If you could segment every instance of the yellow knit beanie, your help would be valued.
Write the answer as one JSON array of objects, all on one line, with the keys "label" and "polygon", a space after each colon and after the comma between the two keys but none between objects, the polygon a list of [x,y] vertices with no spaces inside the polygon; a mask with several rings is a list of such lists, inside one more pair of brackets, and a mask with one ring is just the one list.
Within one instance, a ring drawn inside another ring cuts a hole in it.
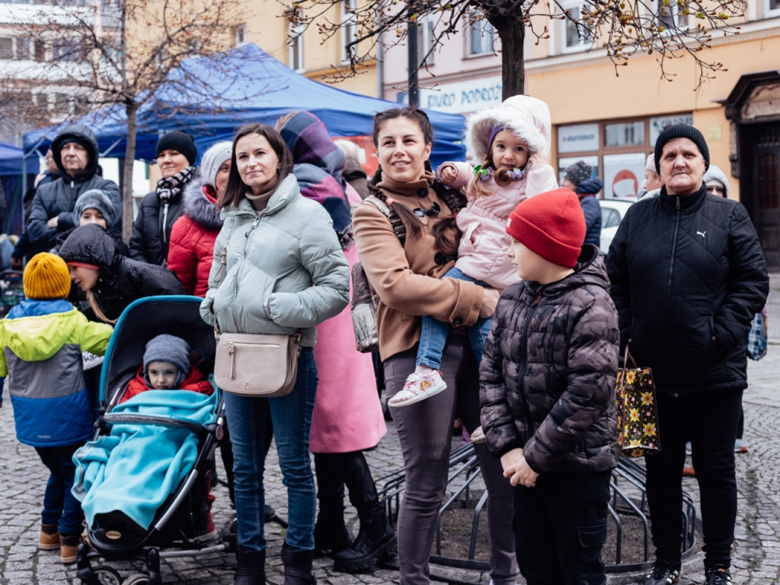
[{"label": "yellow knit beanie", "polygon": [[36,255],[30,260],[25,269],[23,276],[23,280],[25,296],[29,299],[41,300],[52,299],[64,299],[68,297],[71,287],[71,281],[68,267],[62,258],[50,253],[43,252]]}]

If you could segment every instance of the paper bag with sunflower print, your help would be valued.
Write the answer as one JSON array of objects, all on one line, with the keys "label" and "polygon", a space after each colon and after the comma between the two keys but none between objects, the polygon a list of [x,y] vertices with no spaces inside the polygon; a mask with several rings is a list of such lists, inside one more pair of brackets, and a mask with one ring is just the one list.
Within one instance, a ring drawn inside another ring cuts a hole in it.
[{"label": "paper bag with sunflower print", "polygon": [[659,451],[661,448],[658,430],[658,420],[655,387],[651,368],[638,368],[626,346],[623,368],[618,372],[616,381],[617,419],[618,436],[617,443],[623,455],[634,458]]}]

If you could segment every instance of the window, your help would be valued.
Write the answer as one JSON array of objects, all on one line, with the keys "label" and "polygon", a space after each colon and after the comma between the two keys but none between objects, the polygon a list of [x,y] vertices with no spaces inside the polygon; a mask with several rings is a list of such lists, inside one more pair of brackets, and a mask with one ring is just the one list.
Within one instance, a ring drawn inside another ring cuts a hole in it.
[{"label": "window", "polygon": [[78,39],[61,38],[54,41],[52,48],[52,60],[73,61],[78,61],[83,60],[86,56],[86,51],[82,42]]},{"label": "window", "polygon": [[0,59],[13,59],[13,39],[9,37],[0,37]]},{"label": "window", "polygon": [[342,43],[341,58],[343,63],[350,63],[350,54],[354,54],[356,50],[355,46],[346,47],[357,39],[357,19],[356,15],[357,7],[357,0],[343,0],[341,4],[342,8]]},{"label": "window", "polygon": [[305,27],[301,24],[295,24],[291,23],[289,26],[289,65],[291,69],[299,72],[304,70],[303,53],[303,40],[302,35]]},{"label": "window", "polygon": [[486,19],[481,11],[477,11],[472,16],[473,21],[469,28],[468,35],[468,52],[469,56],[473,56],[493,54],[494,48],[495,31],[493,25]]},{"label": "window", "polygon": [[432,51],[428,54],[435,42],[434,21],[430,16],[426,16],[423,20],[417,27],[417,39],[418,57],[421,66],[427,54],[426,65],[433,65],[435,61],[435,51]]},{"label": "window", "polygon": [[606,207],[601,207],[602,217],[602,229],[615,227],[619,226],[621,219],[620,214],[617,210]]},{"label": "window", "polygon": [[20,60],[34,59],[34,49],[33,51],[34,44],[31,38],[16,38],[16,44],[15,59]]},{"label": "window", "polygon": [[569,12],[570,18],[563,19],[562,24],[564,28],[563,47],[563,52],[572,52],[586,50],[593,44],[587,31],[583,29],[582,25],[578,27],[578,23],[571,20],[572,18],[579,22],[582,18],[582,10],[585,5],[581,3],[575,3],[563,6]]},{"label": "window", "polygon": [[683,30],[687,28],[688,20],[688,16],[682,14],[683,9],[676,2],[668,4],[669,6],[660,5],[658,11],[656,18],[656,22],[660,29],[667,30],[678,28]]},{"label": "window", "polygon": [[604,143],[605,147],[620,147],[641,145],[645,145],[645,125],[644,121],[611,124],[604,124]]},{"label": "window", "polygon": [[767,0],[767,12],[766,16],[771,17],[780,16],[780,0]]},{"label": "window", "polygon": [[247,43],[247,36],[246,25],[240,25],[235,28],[235,46],[240,46]]}]

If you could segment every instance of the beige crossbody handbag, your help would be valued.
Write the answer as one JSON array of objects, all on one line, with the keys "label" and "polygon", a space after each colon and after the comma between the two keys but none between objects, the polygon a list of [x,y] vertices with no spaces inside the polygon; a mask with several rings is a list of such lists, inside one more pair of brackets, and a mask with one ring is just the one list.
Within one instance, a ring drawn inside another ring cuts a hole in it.
[{"label": "beige crossbody handbag", "polygon": [[[214,378],[218,387],[233,394],[247,397],[268,398],[286,396],[292,391],[296,383],[302,335],[300,331],[292,336],[230,333],[221,333],[215,313],[214,318],[215,337],[217,341],[215,359]],[[226,265],[227,245],[222,249],[221,269]]]}]

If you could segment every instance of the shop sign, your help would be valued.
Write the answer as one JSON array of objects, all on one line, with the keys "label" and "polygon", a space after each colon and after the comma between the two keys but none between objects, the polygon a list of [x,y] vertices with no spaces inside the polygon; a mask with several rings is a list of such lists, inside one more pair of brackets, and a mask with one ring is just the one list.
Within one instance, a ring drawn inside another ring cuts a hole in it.
[{"label": "shop sign", "polygon": [[634,153],[630,154],[604,155],[603,159],[604,169],[604,198],[621,197],[635,197],[644,180],[644,172],[647,155],[643,153]]},{"label": "shop sign", "polygon": [[599,125],[596,123],[592,123],[558,127],[558,153],[566,153],[590,151],[597,151],[599,148]]},{"label": "shop sign", "polygon": [[[487,78],[477,79],[439,85],[434,88],[420,88],[419,93],[419,102],[421,108],[450,113],[471,113],[481,109],[498,106],[502,103],[502,76],[496,76]],[[408,103],[408,92],[398,93],[398,102]]]},{"label": "shop sign", "polygon": [[668,127],[679,124],[693,125],[693,118],[692,113],[669,116],[653,117],[650,118],[650,146],[654,147],[659,134]]}]

